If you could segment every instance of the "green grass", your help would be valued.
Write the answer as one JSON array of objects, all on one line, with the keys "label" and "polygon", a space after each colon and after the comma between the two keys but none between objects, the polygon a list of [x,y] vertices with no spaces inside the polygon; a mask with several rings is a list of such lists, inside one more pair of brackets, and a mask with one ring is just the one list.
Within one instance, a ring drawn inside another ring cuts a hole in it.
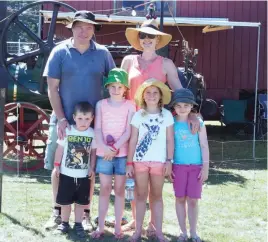
[{"label": "green grass", "polygon": [[[267,142],[257,142],[256,149],[256,161],[252,160],[252,142],[248,141],[244,142],[230,142],[226,141],[222,143],[223,140],[216,131],[208,138],[215,141],[210,141],[211,159],[212,158],[209,181],[204,185],[203,192],[203,197],[200,203],[199,233],[203,240],[207,242],[229,242],[267,241],[267,160]],[[52,232],[48,232],[43,229],[43,225],[49,217],[51,210],[51,189],[49,173],[43,170],[37,172],[21,174],[18,178],[15,173],[4,173],[3,179],[2,215],[0,213],[0,242],[11,241],[28,242],[32,241],[53,242],[79,241],[71,232],[69,236],[58,235]],[[167,182],[164,187],[164,202],[165,206],[163,230],[165,234],[170,241],[176,241],[179,232],[177,220],[175,212],[173,189],[171,184]],[[97,204],[99,189],[99,184],[96,184],[95,194],[93,204],[93,217],[97,216]],[[112,235],[112,229],[108,230],[106,238],[100,241],[114,241]],[[126,204],[125,216],[130,220],[130,205]],[[113,197],[112,195],[109,215],[113,215]],[[234,136],[227,140],[238,141]],[[148,222],[148,212],[146,215],[145,224]],[[91,241],[89,237],[82,241]],[[143,241],[149,241],[145,237]],[[213,132],[208,128],[210,134]]]}]

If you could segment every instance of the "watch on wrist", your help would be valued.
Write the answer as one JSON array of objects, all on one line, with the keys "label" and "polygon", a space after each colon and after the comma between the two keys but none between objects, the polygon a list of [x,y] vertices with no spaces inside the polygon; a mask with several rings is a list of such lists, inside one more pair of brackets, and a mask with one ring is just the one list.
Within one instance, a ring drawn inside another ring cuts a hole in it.
[{"label": "watch on wrist", "polygon": [[167,159],[167,161],[172,163],[173,165],[174,161],[173,159],[172,159]]}]

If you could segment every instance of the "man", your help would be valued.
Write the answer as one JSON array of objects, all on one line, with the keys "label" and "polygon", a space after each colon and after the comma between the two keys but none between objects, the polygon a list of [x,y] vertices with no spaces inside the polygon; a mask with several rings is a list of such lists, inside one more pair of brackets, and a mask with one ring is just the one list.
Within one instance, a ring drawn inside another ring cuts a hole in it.
[{"label": "man", "polygon": [[[45,159],[45,169],[52,170],[54,165],[54,156],[57,145],[56,142],[57,138],[62,139],[66,136],[65,129],[70,127],[69,125],[74,123],[72,114],[75,104],[82,101],[88,101],[94,106],[102,97],[102,80],[115,65],[111,55],[105,47],[95,43],[92,39],[95,28],[100,26],[95,21],[95,15],[91,12],[83,10],[76,12],[72,23],[66,26],[72,30],[73,37],[65,41],[53,49],[48,59],[43,76],[47,76],[48,90],[48,95],[53,111],[50,122],[49,135]],[[55,203],[57,194],[59,182],[54,169],[51,176],[52,183],[54,208],[52,216],[45,226],[46,230],[54,228],[61,222],[60,211],[60,207]],[[90,207],[85,210],[83,225],[85,230],[90,230]],[[91,186],[90,202],[91,202],[94,190],[94,181]]]}]

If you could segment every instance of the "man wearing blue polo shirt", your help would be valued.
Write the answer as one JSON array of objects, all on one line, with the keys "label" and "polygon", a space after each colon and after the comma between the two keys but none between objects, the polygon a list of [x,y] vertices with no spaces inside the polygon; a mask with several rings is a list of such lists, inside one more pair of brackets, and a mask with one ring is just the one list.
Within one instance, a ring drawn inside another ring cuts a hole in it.
[{"label": "man wearing blue polo shirt", "polygon": [[[70,127],[69,125],[74,123],[72,116],[75,104],[86,100],[94,106],[102,97],[102,84],[103,76],[107,76],[109,71],[115,66],[112,56],[106,48],[96,43],[92,39],[95,27],[99,24],[95,22],[95,15],[88,11],[77,11],[73,20],[67,27],[72,29],[73,37],[56,46],[52,51],[48,59],[43,75],[47,77],[48,89],[48,95],[53,111],[50,122],[49,135],[45,159],[45,169],[52,170],[54,166],[54,159],[55,151],[57,146],[56,139],[62,139],[66,136],[65,129]],[[46,229],[56,228],[61,221],[60,212],[60,207],[55,203],[56,199],[58,187],[58,179],[53,169],[51,177],[53,192],[54,209],[52,216],[45,226]],[[90,210],[86,208],[85,212],[84,229],[87,230],[89,229]],[[93,194],[93,189],[91,189],[91,198]],[[92,183],[94,187],[94,182],[90,182]]]}]

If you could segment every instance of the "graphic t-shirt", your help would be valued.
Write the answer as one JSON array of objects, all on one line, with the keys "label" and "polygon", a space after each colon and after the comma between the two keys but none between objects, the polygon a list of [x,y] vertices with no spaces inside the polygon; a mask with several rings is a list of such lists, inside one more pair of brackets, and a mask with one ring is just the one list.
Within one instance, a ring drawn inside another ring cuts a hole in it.
[{"label": "graphic t-shirt", "polygon": [[166,139],[167,139],[166,134],[166,128],[174,124],[174,120],[171,113],[166,108],[162,108],[162,114],[149,114],[141,115],[146,111],[142,109],[135,113],[132,119],[131,124],[139,130],[138,140],[135,152],[133,159],[134,162],[150,161],[165,162],[167,154]]},{"label": "graphic t-shirt", "polygon": [[[201,165],[202,163],[202,155],[199,141],[199,137],[198,133],[194,134],[192,134],[188,126],[188,122],[184,122],[176,121],[175,119],[174,128],[175,147],[174,154],[174,164],[178,164],[189,165],[189,164],[196,165]],[[201,128],[203,125],[204,127],[204,122],[200,119],[199,119]]]},{"label": "graphic t-shirt", "polygon": [[62,140],[57,140],[58,144],[64,147],[64,152],[60,168],[60,173],[71,177],[78,178],[83,178],[87,176],[90,168],[90,157],[91,149],[96,149],[96,146],[94,138],[94,132],[92,128],[89,128],[85,131],[79,131],[72,126],[70,130],[66,128],[66,137]]}]

